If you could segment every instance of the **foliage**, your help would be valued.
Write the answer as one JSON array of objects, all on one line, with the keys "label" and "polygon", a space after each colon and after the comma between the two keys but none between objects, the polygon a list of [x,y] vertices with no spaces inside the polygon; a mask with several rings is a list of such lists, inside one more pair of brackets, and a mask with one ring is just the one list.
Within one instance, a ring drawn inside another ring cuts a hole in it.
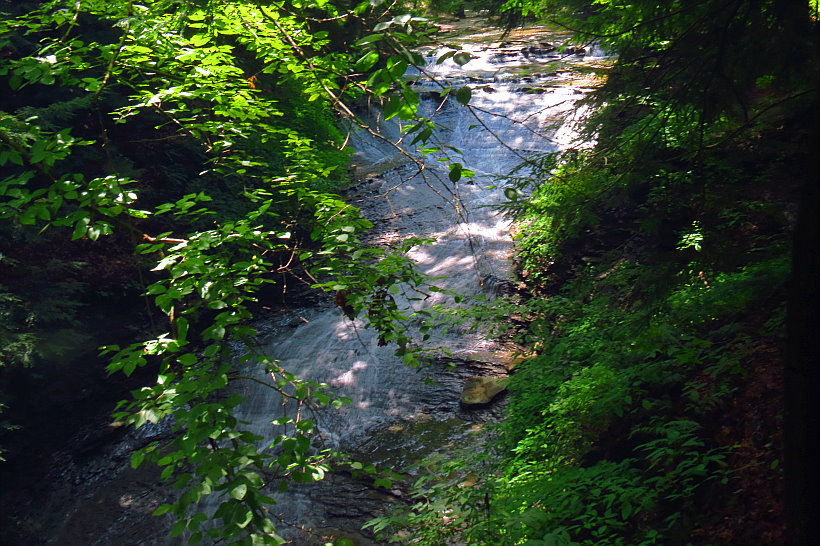
[{"label": "foliage", "polygon": [[[171,535],[241,544],[282,544],[267,513],[269,487],[322,479],[334,454],[311,449],[314,424],[300,411],[273,423],[278,436],[265,446],[232,415],[242,398],[231,394],[238,381],[261,382],[298,409],[345,403],[321,384],[305,381],[252,349],[250,320],[267,290],[283,289],[283,275],[337,293],[344,313],[363,317],[410,365],[418,363],[413,337],[403,324],[417,317],[399,307],[393,295],[425,288],[404,252],[425,241],[411,239],[395,251],[362,247],[358,237],[370,224],[332,192],[343,184],[346,155],[332,109],[357,122],[346,101],[366,95],[381,101],[386,119],[399,118],[412,145],[423,145],[432,133],[432,120],[417,117],[419,99],[401,75],[424,60],[412,49],[430,33],[419,15],[396,13],[374,1],[351,6],[327,3],[154,0],[141,3],[55,0],[22,7],[0,21],[0,168],[1,267],[17,272],[0,287],[0,333],[4,362],[26,367],[43,345],[34,321],[74,317],[74,302],[32,314],[29,296],[50,280],[23,287],[24,270],[42,265],[17,242],[36,240],[40,254],[94,247],[97,257],[128,246],[147,279],[142,285],[165,320],[139,342],[105,347],[110,372],[154,371],[156,380],[119,405],[117,418],[136,427],[167,421],[174,435],[132,454],[133,467],[152,459],[179,490],[178,498],[155,512],[177,517]],[[804,3],[711,0],[690,4],[510,0],[505,10],[548,17],[618,54],[605,84],[585,101],[593,108],[583,136],[597,144],[544,157],[534,176],[511,180],[505,210],[520,222],[520,264],[535,297],[513,304],[528,326],[519,337],[539,352],[516,372],[501,444],[509,452],[479,479],[464,480],[465,459],[453,459],[418,481],[410,510],[371,523],[398,541],[435,545],[457,540],[489,544],[664,544],[685,536],[696,501],[710,485],[725,479],[726,448],[709,428],[708,416],[725,407],[745,372],[754,338],[780,339],[794,181],[807,177],[810,152],[799,146],[816,114],[815,26]],[[472,172],[446,157],[453,183]],[[220,499],[213,515],[195,508],[209,494]],[[461,104],[470,103],[469,88],[443,88]],[[455,49],[441,56],[463,64],[470,56]],[[77,290],[94,277],[93,271],[62,290]]]},{"label": "foliage", "polygon": [[462,522],[483,522],[488,509],[489,491],[484,487],[478,487],[478,474],[491,471],[485,460],[460,453],[435,454],[409,470],[418,476],[412,486],[411,505],[386,516],[370,520],[364,527],[373,529],[377,536],[389,543],[404,543],[409,540],[423,544],[443,544],[463,537],[466,530],[467,537],[496,536],[497,530],[491,525],[477,525],[467,530]]},{"label": "foliage", "polygon": [[[510,0],[504,9],[525,14],[539,14],[577,33],[579,39],[596,40],[618,55],[616,76],[608,81],[604,92],[597,94],[596,100],[617,96],[622,98],[617,109],[643,109],[646,99],[667,109],[661,116],[675,116],[678,139],[688,137],[680,129],[689,123],[696,133],[702,123],[717,121],[724,115],[749,117],[763,103],[784,98],[753,90],[786,91],[787,98],[810,87],[813,76],[804,71],[806,59],[788,52],[803,51],[811,37],[811,22],[808,2],[755,2],[714,0],[685,4],[640,1],[627,4],[607,1],[592,3],[570,0]],[[778,40],[761,40],[773,33],[783,33]],[[753,57],[746,52],[753,49],[757,52]],[[693,58],[701,59],[699,63],[689,62]]]},{"label": "foliage", "polygon": [[[394,13],[372,1],[351,8],[322,1],[305,4],[231,1],[157,0],[142,3],[56,0],[22,8],[0,22],[0,84],[5,89],[0,107],[0,221],[13,235],[3,241],[3,267],[26,268],[32,259],[13,242],[38,237],[41,251],[91,249],[91,261],[132,248],[144,292],[166,319],[139,342],[104,347],[109,373],[134,374],[140,367],[155,373],[156,382],[138,389],[117,407],[116,418],[135,427],[166,421],[174,429],[170,440],[151,444],[131,455],[132,467],[152,459],[180,491],[176,501],[156,510],[178,518],[170,533],[197,542],[209,537],[237,544],[281,544],[267,513],[267,487],[321,479],[328,468],[331,453],[312,454],[313,423],[299,416],[274,423],[279,436],[265,447],[232,414],[242,398],[231,394],[235,382],[256,381],[299,408],[344,404],[323,385],[302,380],[251,348],[254,331],[248,324],[263,294],[284,289],[283,277],[344,295],[344,311],[352,318],[360,315],[380,333],[380,343],[395,343],[406,363],[417,364],[416,349],[404,324],[413,312],[400,310],[392,296],[399,291],[418,289],[427,282],[404,254],[423,240],[410,239],[395,250],[364,248],[358,236],[371,225],[332,191],[344,184],[347,155],[333,109],[357,122],[346,100],[366,94],[385,98],[386,113],[414,121],[418,99],[400,78],[410,63],[421,62],[410,49],[422,32],[424,19]],[[4,350],[23,366],[44,341],[24,327],[34,319],[22,314],[25,295],[21,284],[4,285],[1,309]],[[208,494],[220,497],[213,515],[198,511],[194,506]],[[429,123],[415,119],[413,132],[425,129]],[[252,364],[259,374],[243,371]]]},{"label": "foliage", "polygon": [[[469,494],[459,487],[418,484],[415,494],[426,501],[375,523],[410,544],[442,544],[462,541],[479,544],[664,544],[693,542],[693,528],[710,516],[697,511],[711,492],[729,497],[735,475],[726,468],[733,448],[718,431],[720,414],[732,406],[738,387],[748,381],[758,360],[771,356],[755,353],[758,343],[783,346],[786,289],[791,267],[790,244],[797,191],[801,184],[816,184],[816,165],[810,143],[816,143],[816,59],[813,52],[797,57],[785,51],[813,51],[816,28],[805,3],[708,1],[699,3],[530,1],[510,0],[505,8],[525,16],[537,15],[575,31],[579,40],[597,41],[618,56],[603,83],[584,102],[593,108],[577,147],[534,159],[535,174],[511,177],[503,210],[518,220],[518,264],[531,292],[508,302],[492,302],[498,320],[516,317],[505,334],[537,351],[512,375],[508,413],[500,426],[502,455]],[[459,515],[456,523],[443,528],[424,506]],[[494,310],[487,308],[472,313],[484,321]],[[483,495],[484,510],[470,510]]]},{"label": "foliage", "polygon": [[[402,527],[423,544],[442,544],[451,535],[479,544],[666,544],[681,532],[697,511],[704,486],[730,479],[725,470],[727,447],[716,443],[702,425],[730,400],[745,372],[744,364],[753,340],[783,333],[777,320],[758,331],[738,323],[763,301],[776,302],[782,296],[789,267],[786,260],[779,258],[719,276],[719,280],[706,286],[695,276],[689,277],[661,303],[642,300],[624,309],[622,301],[609,295],[591,295],[586,277],[569,284],[562,295],[525,302],[531,323],[522,340],[541,346],[539,354],[518,367],[512,378],[509,412],[502,424],[501,452],[510,453],[482,471],[480,483],[466,489],[442,483],[417,483],[413,491],[424,502],[372,523],[401,537]],[[633,265],[596,282],[593,292],[617,291],[647,268]],[[448,476],[448,467],[461,465],[474,472],[469,458],[436,465],[434,475]],[[456,522],[449,527],[440,526],[442,514]],[[499,314],[510,312],[502,305]]]}]

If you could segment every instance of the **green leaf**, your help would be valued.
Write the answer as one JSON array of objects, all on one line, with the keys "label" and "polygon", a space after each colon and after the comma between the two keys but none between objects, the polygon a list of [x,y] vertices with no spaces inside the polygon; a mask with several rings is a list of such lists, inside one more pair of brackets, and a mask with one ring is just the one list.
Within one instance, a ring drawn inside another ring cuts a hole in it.
[{"label": "green leaf", "polygon": [[375,51],[370,51],[357,60],[354,67],[356,71],[361,72],[365,72],[374,66],[379,59],[379,54]]},{"label": "green leaf", "polygon": [[186,340],[189,328],[189,323],[185,317],[179,317],[176,319],[177,339],[180,342],[185,342]]},{"label": "green leaf", "polygon": [[136,451],[131,454],[130,461],[131,468],[135,469],[139,467],[143,461],[145,457],[145,453],[141,451]]},{"label": "green leaf", "polygon": [[165,514],[172,510],[173,506],[174,505],[168,504],[162,504],[151,514],[154,516],[160,516]]},{"label": "green leaf", "polygon": [[156,283],[149,286],[145,292],[149,295],[154,295],[161,294],[167,291],[167,289],[165,285],[158,283]]},{"label": "green leaf", "polygon": [[176,537],[180,536],[184,532],[187,527],[187,520],[179,520],[173,525],[170,531],[170,537]]},{"label": "green leaf", "polygon": [[467,106],[472,96],[472,92],[469,87],[465,86],[458,89],[455,94],[456,100],[461,104]]},{"label": "green leaf", "polygon": [[387,478],[377,478],[374,482],[374,487],[379,488],[379,487],[387,489],[390,489],[393,485],[393,481]]},{"label": "green leaf", "polygon": [[177,361],[180,365],[188,367],[195,365],[197,361],[196,355],[189,353],[185,353],[177,358]]},{"label": "green leaf", "polygon": [[453,182],[457,182],[461,178],[462,172],[462,165],[459,163],[454,163],[450,165],[450,170],[448,175],[449,179]]},{"label": "green leaf", "polygon": [[388,120],[394,117],[398,114],[400,109],[404,105],[401,99],[397,97],[391,97],[384,105],[382,111],[384,119]]},{"label": "green leaf", "polygon": [[404,75],[407,70],[409,63],[404,58],[398,57],[391,57],[387,63],[387,68],[392,80],[397,80]]},{"label": "green leaf", "polygon": [[190,38],[191,43],[196,47],[200,47],[210,42],[211,41],[211,37],[205,34],[197,34]]},{"label": "green leaf", "polygon": [[224,326],[220,324],[215,324],[205,330],[202,334],[202,338],[208,340],[206,339],[220,340],[225,338],[226,330]]},{"label": "green leaf", "polygon": [[[432,135],[433,130],[428,127],[416,135],[414,139],[412,140],[411,145],[414,145],[419,142],[426,142]],[[428,149],[430,148],[420,151],[424,154],[431,153],[434,151],[439,151],[436,149]]]},{"label": "green leaf", "polygon": [[453,61],[460,66],[462,66],[466,64],[471,61],[473,57],[470,53],[464,52],[459,52],[453,56]]},{"label": "green leaf", "polygon": [[445,53],[437,58],[436,63],[437,64],[441,64],[447,60],[448,59],[454,56],[459,51],[454,50]]},{"label": "green leaf", "polygon": [[375,33],[377,34],[372,34],[364,37],[358,40],[354,45],[359,46],[365,45],[376,42],[384,38],[384,33]]},{"label": "green leaf", "polygon": [[88,229],[88,225],[90,224],[90,216],[84,216],[79,219],[76,223],[72,236],[72,240],[76,240],[81,238],[85,236]]},{"label": "green leaf", "polygon": [[230,492],[230,495],[235,499],[240,500],[244,499],[247,493],[248,489],[247,485],[243,483],[236,485]]}]

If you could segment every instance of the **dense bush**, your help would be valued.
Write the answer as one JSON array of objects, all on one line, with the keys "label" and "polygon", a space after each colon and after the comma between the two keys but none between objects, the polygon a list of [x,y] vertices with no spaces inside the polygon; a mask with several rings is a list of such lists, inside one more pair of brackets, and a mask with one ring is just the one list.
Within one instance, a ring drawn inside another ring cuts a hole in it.
[{"label": "dense bush", "polygon": [[[476,544],[568,545],[742,543],[764,536],[783,544],[783,500],[771,494],[782,486],[782,382],[770,383],[770,369],[784,369],[786,303],[792,263],[792,240],[800,190],[817,183],[817,163],[810,148],[817,144],[815,54],[784,59],[785,51],[806,51],[816,44],[816,21],[801,3],[708,1],[689,4],[509,1],[506,7],[526,16],[537,14],[574,30],[580,39],[596,40],[617,55],[604,83],[584,101],[593,108],[582,135],[586,145],[536,159],[537,174],[512,178],[503,209],[518,221],[518,263],[529,290],[510,303],[493,303],[500,318],[513,316],[525,326],[508,325],[516,338],[537,353],[514,370],[506,419],[501,424],[494,472],[486,471],[479,484],[466,487],[419,481],[414,494],[421,501],[400,516],[376,521],[377,528],[388,530],[397,523],[420,544],[445,544],[454,535]],[[779,515],[779,523],[744,525],[731,512],[749,472],[756,473],[769,513]],[[738,406],[753,393],[771,402],[765,422],[751,425],[760,408]],[[434,529],[444,517],[450,522],[439,533]]]}]

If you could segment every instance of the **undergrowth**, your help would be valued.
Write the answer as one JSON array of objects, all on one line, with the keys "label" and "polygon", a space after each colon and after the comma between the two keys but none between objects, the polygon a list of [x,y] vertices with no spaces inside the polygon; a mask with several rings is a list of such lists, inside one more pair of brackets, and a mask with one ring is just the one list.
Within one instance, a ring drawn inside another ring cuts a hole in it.
[{"label": "undergrowth", "polygon": [[[643,142],[639,153],[624,143],[603,164],[596,152],[579,152],[552,159],[549,181],[513,181],[515,195],[530,194],[504,205],[517,219],[518,268],[527,286],[526,292],[453,313],[484,326],[495,321],[496,334],[521,344],[534,353],[512,372],[506,416],[497,426],[498,438],[478,480],[464,478],[475,474],[474,453],[436,465],[429,461],[412,490],[413,503],[370,523],[384,540],[409,544],[560,545],[634,545],[711,543],[701,535],[716,516],[703,509],[715,498],[730,498],[738,480],[733,454],[738,446],[725,429],[744,425],[721,422],[742,387],[753,381],[762,343],[774,355],[784,344],[785,303],[791,263],[789,240],[794,206],[794,182],[780,166],[807,158],[787,151],[795,135],[763,129],[693,156],[672,141]],[[781,446],[772,439],[766,449],[777,452]],[[779,474],[774,466],[766,470],[774,480]]]},{"label": "undergrowth", "polygon": [[[481,479],[464,487],[466,473],[475,473],[472,453],[437,466],[434,473],[425,473],[413,488],[415,505],[370,523],[388,539],[415,544],[447,544],[456,537],[474,544],[587,545],[685,544],[704,497],[714,487],[725,487],[733,476],[726,459],[733,447],[716,441],[713,424],[746,374],[753,341],[766,335],[781,339],[782,297],[789,271],[788,261],[779,256],[730,272],[716,274],[705,283],[698,274],[682,275],[663,300],[626,302],[611,293],[622,293],[629,280],[649,274],[645,265],[623,263],[603,279],[594,266],[554,297],[515,302],[512,308],[528,312],[529,328],[519,334],[519,340],[539,347],[539,354],[520,364],[512,377],[507,418],[499,425],[498,458],[481,472]],[[498,309],[508,313],[510,302],[496,302]],[[751,312],[770,320],[746,321]]]}]

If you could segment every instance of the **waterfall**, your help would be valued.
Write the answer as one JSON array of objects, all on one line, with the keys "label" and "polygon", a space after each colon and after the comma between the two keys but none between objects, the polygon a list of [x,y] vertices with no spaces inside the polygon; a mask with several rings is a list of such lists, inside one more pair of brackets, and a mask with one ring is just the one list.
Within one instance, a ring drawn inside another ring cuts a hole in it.
[{"label": "waterfall", "polygon": [[[447,151],[449,158],[476,172],[475,178],[451,182],[441,153],[414,156],[426,166],[420,175],[416,164],[394,148],[362,131],[351,131],[350,143],[357,150],[353,164],[361,183],[346,196],[375,224],[368,242],[384,246],[411,235],[436,238],[436,243],[415,248],[409,254],[421,271],[443,279],[435,283],[462,294],[466,302],[479,295],[491,296],[510,285],[512,248],[508,222],[489,206],[503,201],[503,179],[531,155],[565,146],[575,138],[572,125],[564,122],[584,93],[585,81],[571,69],[584,56],[567,54],[553,47],[566,37],[540,29],[527,29],[502,38],[500,31],[488,31],[461,41],[474,58],[462,67],[448,61],[436,64],[440,51],[426,51],[430,63],[423,72],[406,74],[422,98],[421,114],[432,118],[438,127],[427,145],[457,147],[461,152]],[[324,446],[345,450],[360,461],[399,469],[433,453],[445,453],[465,444],[481,450],[484,423],[499,418],[498,405],[475,409],[462,406],[458,397],[469,376],[502,374],[513,350],[479,333],[457,328],[435,330],[425,346],[435,348],[432,365],[416,369],[407,366],[358,321],[350,321],[330,301],[259,317],[257,347],[287,370],[323,383],[352,402],[340,410],[324,409],[315,417]],[[73,479],[68,487],[50,497],[45,510],[60,514],[52,543],[68,545],[178,545],[181,539],[167,537],[172,518],[149,516],[160,504],[172,501],[176,492],[159,482],[154,468],[129,469],[128,458],[132,450],[166,434],[166,422],[134,432],[84,467],[53,470],[61,480]],[[400,487],[378,490],[339,471],[314,484],[295,484],[285,493],[275,493],[278,503],[271,508],[280,534],[298,545],[312,546],[331,541],[326,537],[349,538],[357,544],[370,544],[359,530],[363,523],[406,494]],[[276,394],[251,382],[236,382],[246,399],[237,416],[248,429],[265,438],[277,433],[271,422],[291,411]],[[402,134],[395,120],[384,121],[376,109],[361,116],[388,138],[398,140]],[[460,104],[451,96],[443,101],[437,92],[446,86],[471,88],[471,109]],[[443,294],[413,305],[453,305]],[[417,151],[405,143],[405,151],[412,155]],[[527,175],[526,166],[515,173]]]},{"label": "waterfall", "polygon": [[[423,98],[420,114],[432,118],[438,127],[427,146],[451,146],[461,151],[447,155],[477,173],[473,180],[450,181],[445,163],[436,161],[443,153],[417,156],[425,165],[424,171],[394,148],[362,131],[351,134],[357,167],[371,191],[357,196],[363,212],[376,226],[371,241],[381,244],[409,236],[434,237],[435,243],[413,249],[409,254],[423,273],[444,278],[436,284],[463,294],[466,299],[511,281],[509,222],[490,208],[504,197],[497,183],[532,154],[551,151],[571,141],[572,131],[562,123],[585,90],[561,82],[561,74],[532,71],[566,56],[552,50],[514,43],[504,46],[469,46],[474,59],[461,68],[449,61],[435,65],[435,54],[424,73],[435,77],[436,82],[419,73],[413,86]],[[337,411],[321,411],[316,417],[321,436],[329,446],[352,452],[373,462],[402,466],[439,449],[446,449],[488,416],[487,410],[470,412],[458,405],[459,388],[467,376],[477,372],[466,365],[451,371],[441,366],[417,369],[404,366],[391,347],[380,347],[376,335],[331,305],[294,311],[297,326],[274,329],[259,341],[262,350],[286,369],[308,379],[328,383],[335,392],[350,399],[352,403]],[[274,511],[285,524],[280,532],[297,544],[323,544],[322,535],[353,533],[390,494],[373,491],[359,483],[332,478],[280,494]],[[485,336],[457,330],[432,336],[427,345],[446,349],[455,360],[491,362],[506,349]],[[287,411],[279,398],[250,382],[243,393],[247,399],[239,415],[257,434],[271,436],[276,430],[269,422]],[[443,103],[433,93],[443,86],[470,86],[472,93],[469,109],[451,98]],[[381,120],[376,110],[362,115],[382,134],[395,139],[402,133],[395,122]],[[430,305],[447,301],[440,295],[417,305]],[[428,435],[424,431],[445,428],[449,433]]]}]

